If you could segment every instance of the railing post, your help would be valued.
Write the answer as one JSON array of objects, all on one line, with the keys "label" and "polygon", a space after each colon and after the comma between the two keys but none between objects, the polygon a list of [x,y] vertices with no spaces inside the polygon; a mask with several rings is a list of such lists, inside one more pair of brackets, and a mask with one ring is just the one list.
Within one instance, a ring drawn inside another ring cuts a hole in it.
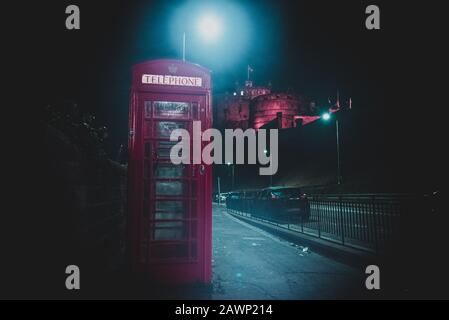
[{"label": "railing post", "polygon": [[371,206],[370,206],[372,210],[372,216],[374,236],[375,246],[375,251],[377,255],[379,252],[378,233],[377,219],[375,205],[375,195],[373,195],[371,199]]},{"label": "railing post", "polygon": [[301,221],[301,232],[304,233],[304,225],[303,227],[304,222],[303,224],[304,219],[304,215],[302,213],[300,217]]},{"label": "railing post", "polygon": [[340,194],[339,199],[339,218],[340,222],[341,240],[343,245],[345,244],[344,229],[344,220],[343,213],[342,202],[342,198]]},{"label": "railing post", "polygon": [[318,237],[321,238],[321,227],[320,222],[321,224],[320,219],[321,221],[320,217],[320,213],[319,204],[318,206],[319,202],[320,201],[315,201],[315,205],[317,213],[318,225]]}]

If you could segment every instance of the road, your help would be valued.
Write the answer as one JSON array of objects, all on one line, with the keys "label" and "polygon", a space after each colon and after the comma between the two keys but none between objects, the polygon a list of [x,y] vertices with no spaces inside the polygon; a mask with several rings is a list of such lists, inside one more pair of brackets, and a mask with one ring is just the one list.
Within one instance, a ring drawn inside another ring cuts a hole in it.
[{"label": "road", "polygon": [[360,298],[366,293],[364,287],[364,270],[359,270],[313,252],[308,248],[292,244],[246,223],[228,214],[225,207],[214,204],[213,211],[213,282],[212,299],[329,299]]}]

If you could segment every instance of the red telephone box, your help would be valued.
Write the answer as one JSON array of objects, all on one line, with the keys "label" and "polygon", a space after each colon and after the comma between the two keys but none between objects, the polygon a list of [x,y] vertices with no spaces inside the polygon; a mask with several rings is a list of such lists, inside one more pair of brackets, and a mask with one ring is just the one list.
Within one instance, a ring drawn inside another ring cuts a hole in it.
[{"label": "red telephone box", "polygon": [[211,167],[204,164],[186,164],[174,165],[170,159],[170,150],[177,142],[170,141],[170,134],[174,129],[181,128],[188,130],[192,139],[192,131],[193,121],[201,121],[202,131],[212,126],[211,81],[210,72],[204,68],[194,64],[176,60],[154,60],[134,65],[133,70],[132,86],[129,110],[129,192],[128,201],[129,215],[128,226],[130,257],[134,271],[146,273],[157,282],[176,283],[211,282],[211,230],[212,194]]}]

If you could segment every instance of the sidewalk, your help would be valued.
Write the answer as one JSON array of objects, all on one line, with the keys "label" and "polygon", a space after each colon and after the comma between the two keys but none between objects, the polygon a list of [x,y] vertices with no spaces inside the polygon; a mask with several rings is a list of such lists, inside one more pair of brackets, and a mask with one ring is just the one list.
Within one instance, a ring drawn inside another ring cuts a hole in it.
[{"label": "sidewalk", "polygon": [[362,298],[365,292],[364,283],[365,279],[364,270],[358,270],[313,252],[308,247],[301,247],[280,239],[268,233],[246,223],[226,213],[226,209],[222,206],[214,205],[213,210],[213,278],[212,299],[329,299]]}]

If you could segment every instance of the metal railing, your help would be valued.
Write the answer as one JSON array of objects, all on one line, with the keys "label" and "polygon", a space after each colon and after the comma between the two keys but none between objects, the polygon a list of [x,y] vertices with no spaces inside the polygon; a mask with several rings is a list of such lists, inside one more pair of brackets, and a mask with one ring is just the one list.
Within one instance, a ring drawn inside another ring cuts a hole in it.
[{"label": "metal railing", "polygon": [[313,195],[308,197],[310,208],[310,215],[308,219],[299,219],[290,214],[287,219],[277,219],[277,213],[273,212],[262,216],[254,211],[258,210],[257,199],[240,198],[236,197],[227,201],[227,207],[232,213],[268,223],[284,228],[351,247],[379,254],[387,247],[389,243],[399,236],[400,214],[414,207],[416,202],[420,200],[419,196],[403,194],[344,194],[339,195]]}]

